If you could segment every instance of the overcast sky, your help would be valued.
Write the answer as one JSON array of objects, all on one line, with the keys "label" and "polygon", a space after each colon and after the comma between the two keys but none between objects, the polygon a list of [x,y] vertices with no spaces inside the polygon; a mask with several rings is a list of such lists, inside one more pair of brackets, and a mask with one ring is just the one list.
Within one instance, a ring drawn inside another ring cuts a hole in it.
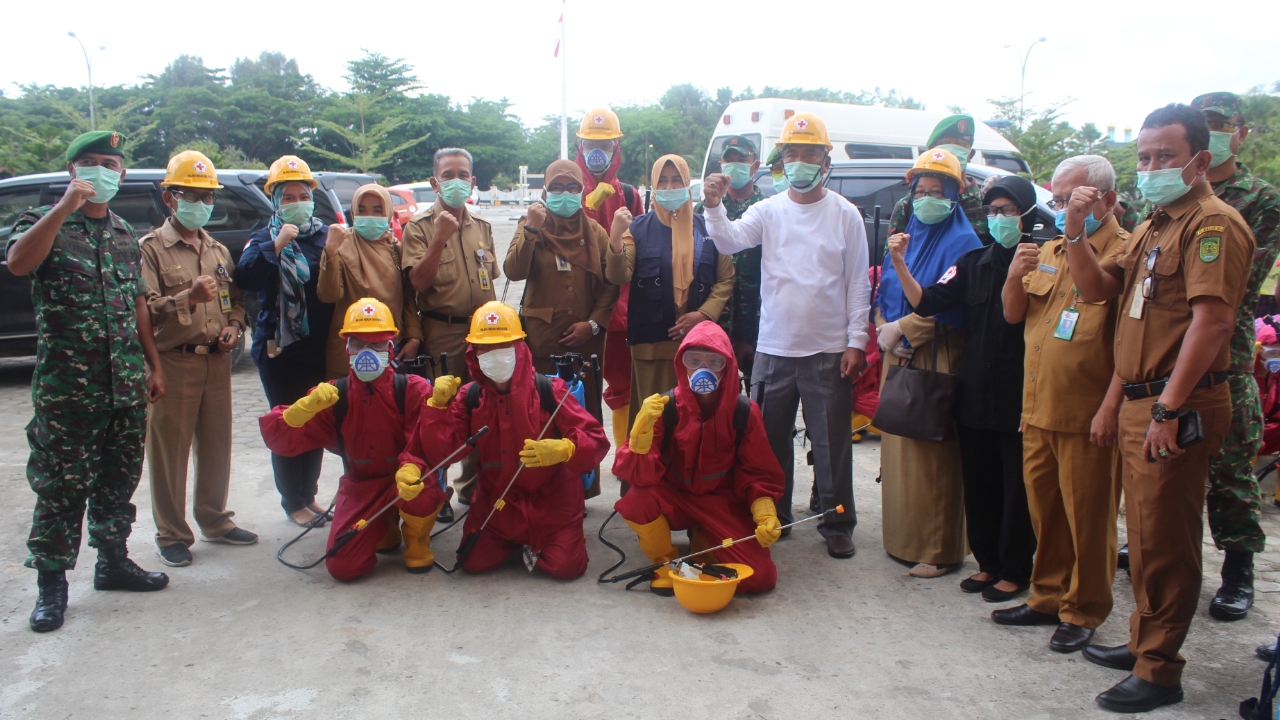
[{"label": "overcast sky", "polygon": [[[1246,0],[1221,5],[1117,0],[1111,2],[935,3],[922,0],[824,1],[567,0],[569,113],[575,120],[590,106],[653,101],[671,84],[689,82],[713,92],[717,87],[824,87],[850,91],[895,88],[939,112],[957,104],[981,119],[991,117],[987,97],[1018,96],[1022,52],[1039,37],[1026,69],[1027,105],[1074,98],[1064,118],[1073,123],[1137,127],[1150,109],[1212,90],[1242,91],[1280,81],[1280,1]],[[7,3],[0,87],[7,96],[20,93],[19,84],[85,85],[85,63],[79,46],[66,32],[74,30],[93,51],[94,85],[133,84],[184,52],[202,57],[208,66],[225,68],[238,57],[255,57],[264,50],[283,51],[326,88],[345,89],[344,64],[367,48],[410,63],[427,89],[465,103],[470,97],[510,98],[513,112],[529,125],[560,111],[561,69],[554,55],[560,0],[361,3],[296,3],[230,0],[208,3],[61,1]]]}]

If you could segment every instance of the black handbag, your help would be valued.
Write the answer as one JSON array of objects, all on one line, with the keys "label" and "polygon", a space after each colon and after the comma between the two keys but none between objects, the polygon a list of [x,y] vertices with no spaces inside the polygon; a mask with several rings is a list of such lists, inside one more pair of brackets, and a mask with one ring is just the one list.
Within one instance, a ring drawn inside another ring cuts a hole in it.
[{"label": "black handbag", "polygon": [[[915,440],[934,442],[947,442],[956,438],[953,416],[953,407],[958,379],[958,375],[932,370],[913,368],[914,354],[905,366],[890,366],[880,393],[879,405],[871,423],[879,430]],[[947,357],[950,358],[948,328],[935,320],[935,333],[933,343],[933,367],[937,368],[938,333],[941,332],[947,345]]]}]

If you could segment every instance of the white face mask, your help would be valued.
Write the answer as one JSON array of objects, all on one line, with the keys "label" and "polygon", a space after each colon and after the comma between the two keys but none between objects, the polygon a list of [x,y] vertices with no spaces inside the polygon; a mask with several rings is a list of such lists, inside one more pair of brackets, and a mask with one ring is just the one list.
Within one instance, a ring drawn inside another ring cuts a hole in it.
[{"label": "white face mask", "polygon": [[516,353],[514,348],[503,348],[478,355],[478,361],[482,373],[496,383],[504,383],[509,381],[514,373],[516,362]]}]

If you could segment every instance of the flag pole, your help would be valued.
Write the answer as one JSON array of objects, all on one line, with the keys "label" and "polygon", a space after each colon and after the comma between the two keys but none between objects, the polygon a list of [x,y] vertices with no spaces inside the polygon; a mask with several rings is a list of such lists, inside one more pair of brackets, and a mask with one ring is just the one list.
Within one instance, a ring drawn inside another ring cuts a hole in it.
[{"label": "flag pole", "polygon": [[560,22],[560,41],[559,46],[562,69],[562,107],[560,129],[560,159],[568,159],[567,90],[567,65],[566,44],[565,15],[564,11],[565,1],[562,0],[562,12]]}]

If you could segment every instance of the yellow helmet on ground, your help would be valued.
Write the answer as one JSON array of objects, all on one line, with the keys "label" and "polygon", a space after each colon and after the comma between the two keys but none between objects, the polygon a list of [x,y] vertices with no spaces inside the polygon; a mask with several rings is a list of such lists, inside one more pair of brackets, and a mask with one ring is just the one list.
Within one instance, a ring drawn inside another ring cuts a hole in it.
[{"label": "yellow helmet on ground", "polygon": [[349,306],[346,312],[343,326],[339,333],[342,338],[350,334],[398,332],[393,315],[387,305],[374,298],[362,298]]},{"label": "yellow helmet on ground", "polygon": [[179,153],[173,156],[168,163],[164,179],[161,183],[162,187],[167,188],[173,185],[190,188],[213,189],[221,189],[225,187],[218,183],[215,167],[208,157],[198,151],[188,150]]},{"label": "yellow helmet on ground", "polygon": [[308,184],[310,188],[315,189],[318,183],[313,177],[307,163],[299,157],[291,155],[287,155],[279,158],[271,164],[268,177],[264,190],[266,194],[270,196],[274,187],[279,184],[290,182],[303,182]]},{"label": "yellow helmet on ground", "polygon": [[725,580],[715,579],[707,575],[702,575],[698,581],[685,578],[673,571],[670,576],[677,600],[685,609],[698,614],[714,613],[724,608],[733,599],[738,583],[750,577],[754,571],[749,565],[734,563],[718,563],[734,569],[737,573],[737,578]]},{"label": "yellow helmet on ground", "polygon": [[918,156],[913,166],[906,174],[906,178],[910,183],[917,173],[933,173],[954,179],[963,188],[965,184],[964,176],[958,159],[949,151],[942,148],[933,148],[922,153]]},{"label": "yellow helmet on ground", "polygon": [[510,306],[498,301],[489,301],[482,305],[473,315],[470,332],[466,337],[466,341],[473,344],[494,344],[513,341],[526,337],[516,311]]},{"label": "yellow helmet on ground", "polygon": [[598,107],[587,112],[583,117],[577,137],[584,139],[597,140],[606,140],[619,138],[623,136],[617,115],[607,107]]},{"label": "yellow helmet on ground", "polygon": [[820,145],[825,146],[828,150],[832,149],[825,123],[822,119],[811,113],[802,112],[794,115],[786,120],[782,129],[778,145],[797,144]]}]

